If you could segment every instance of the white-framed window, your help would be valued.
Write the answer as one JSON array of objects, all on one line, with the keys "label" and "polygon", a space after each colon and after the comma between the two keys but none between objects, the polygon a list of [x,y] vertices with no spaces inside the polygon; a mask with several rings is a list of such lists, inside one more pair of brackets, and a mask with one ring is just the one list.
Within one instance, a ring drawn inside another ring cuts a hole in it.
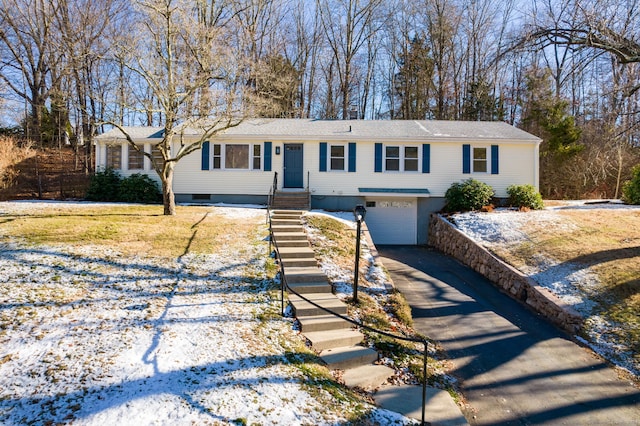
[{"label": "white-framed window", "polygon": [[419,172],[419,151],[418,146],[398,146],[386,145],[384,151],[384,157],[385,171],[412,172]]},{"label": "white-framed window", "polygon": [[262,167],[261,144],[254,144],[253,147],[253,160],[252,169],[255,170],[260,170]]},{"label": "white-framed window", "polygon": [[487,173],[489,169],[488,166],[488,151],[486,147],[472,147],[472,171],[475,173]]},{"label": "white-framed window", "polygon": [[346,170],[346,149],[345,145],[330,145],[329,166],[329,170],[334,171],[342,171]]},{"label": "white-framed window", "polygon": [[163,160],[162,152],[161,154],[159,147],[158,149],[159,144],[157,144],[152,146],[151,152],[153,159],[154,162],[158,165],[162,164]]},{"label": "white-framed window", "polygon": [[137,144],[139,151],[137,150],[128,143],[128,170],[144,170],[144,156],[143,152],[145,147]]},{"label": "white-framed window", "polygon": [[214,170],[261,170],[262,166],[262,150],[260,144],[213,144],[212,163]]},{"label": "white-framed window", "polygon": [[106,167],[111,168],[117,170],[121,169],[122,145],[106,145]]}]

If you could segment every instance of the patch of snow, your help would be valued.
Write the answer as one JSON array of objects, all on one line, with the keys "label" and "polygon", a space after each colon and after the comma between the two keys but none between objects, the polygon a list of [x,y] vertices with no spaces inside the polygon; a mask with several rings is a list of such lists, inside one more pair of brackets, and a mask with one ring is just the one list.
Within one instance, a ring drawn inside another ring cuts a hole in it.
[{"label": "patch of snow", "polygon": [[[599,284],[597,275],[587,267],[579,263],[561,262],[538,253],[533,256],[531,264],[521,267],[520,271],[530,277],[540,285],[550,290],[564,302],[580,313],[585,319],[585,330],[590,339],[588,345],[598,353],[636,375],[640,374],[640,368],[629,349],[609,332],[618,325],[601,317],[595,313],[596,303],[589,297]],[[492,212],[468,212],[453,215],[452,221],[456,227],[474,241],[488,249],[515,246],[528,241],[526,229],[530,227],[552,227],[556,229],[570,230],[576,228],[572,222],[561,217],[558,211],[572,209],[621,209],[640,210],[640,206],[629,206],[616,201],[605,203],[590,203],[583,201],[568,201],[556,206],[539,211],[521,212],[511,209],[497,209]]]},{"label": "patch of snow", "polygon": [[[270,319],[266,324],[259,320],[260,314],[272,311],[280,300],[271,300],[266,290],[271,283],[264,278],[264,247],[254,243],[240,250],[227,249],[215,254],[188,254],[172,261],[139,256],[128,257],[107,246],[32,246],[0,236],[0,341],[0,423],[8,425],[72,423],[76,425],[205,424],[251,424],[330,425],[346,423],[350,412],[364,409],[371,424],[414,424],[401,415],[364,404],[359,407],[337,400],[320,388],[295,365],[287,362],[288,342],[298,339],[290,318]],[[34,209],[76,209],[83,206],[97,207],[96,203],[71,203],[13,202],[0,204],[0,214],[16,214]],[[218,213],[263,224],[264,210],[215,206]]]}]

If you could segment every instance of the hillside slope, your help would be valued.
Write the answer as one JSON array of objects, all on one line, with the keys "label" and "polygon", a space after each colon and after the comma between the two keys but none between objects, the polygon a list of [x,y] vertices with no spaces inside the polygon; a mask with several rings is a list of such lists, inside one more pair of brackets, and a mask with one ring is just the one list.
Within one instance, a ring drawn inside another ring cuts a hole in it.
[{"label": "hillside slope", "polygon": [[555,202],[542,211],[523,212],[501,209],[488,213],[473,212],[453,215],[451,219],[460,230],[498,256],[549,289],[584,316],[586,324],[579,337],[608,359],[637,376],[640,372],[640,265],[640,206],[629,206],[618,203]]}]

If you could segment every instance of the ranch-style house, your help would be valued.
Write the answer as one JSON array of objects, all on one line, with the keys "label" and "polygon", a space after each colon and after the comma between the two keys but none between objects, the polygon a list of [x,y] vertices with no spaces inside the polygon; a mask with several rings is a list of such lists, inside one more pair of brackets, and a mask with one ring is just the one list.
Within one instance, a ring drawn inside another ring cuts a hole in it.
[{"label": "ranch-style house", "polygon": [[[379,244],[426,244],[429,215],[443,208],[445,193],[452,183],[471,178],[487,183],[494,188],[497,197],[507,197],[506,188],[513,184],[530,184],[538,189],[539,149],[541,139],[504,122],[488,122],[383,120],[252,119],[219,133],[203,144],[202,149],[182,159],[176,166],[173,187],[177,202],[202,203],[240,203],[267,204],[277,174],[277,195],[282,201],[294,203],[295,195],[304,198],[307,208],[351,211],[355,205],[362,204],[367,208],[366,222],[375,242]],[[115,128],[96,138],[96,165],[98,169],[112,167],[125,176],[135,173],[146,173],[157,178],[149,160],[128,145],[121,131]],[[145,152],[154,153],[153,147],[161,140],[163,127],[126,127],[126,131]],[[197,140],[199,135],[185,132],[182,137]]]}]

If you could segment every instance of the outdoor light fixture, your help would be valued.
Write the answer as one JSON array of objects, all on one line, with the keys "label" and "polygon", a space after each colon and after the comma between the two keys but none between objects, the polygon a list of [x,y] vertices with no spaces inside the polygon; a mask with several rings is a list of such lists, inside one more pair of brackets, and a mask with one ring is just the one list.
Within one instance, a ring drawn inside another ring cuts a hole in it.
[{"label": "outdoor light fixture", "polygon": [[275,149],[275,153],[276,155],[280,155],[280,146],[276,146]]},{"label": "outdoor light fixture", "polygon": [[361,224],[364,220],[366,215],[366,208],[362,205],[357,205],[353,211],[354,215],[357,225],[356,246],[355,263],[355,268],[353,286],[353,295],[354,303],[358,304],[358,289],[359,269],[360,247]]}]

